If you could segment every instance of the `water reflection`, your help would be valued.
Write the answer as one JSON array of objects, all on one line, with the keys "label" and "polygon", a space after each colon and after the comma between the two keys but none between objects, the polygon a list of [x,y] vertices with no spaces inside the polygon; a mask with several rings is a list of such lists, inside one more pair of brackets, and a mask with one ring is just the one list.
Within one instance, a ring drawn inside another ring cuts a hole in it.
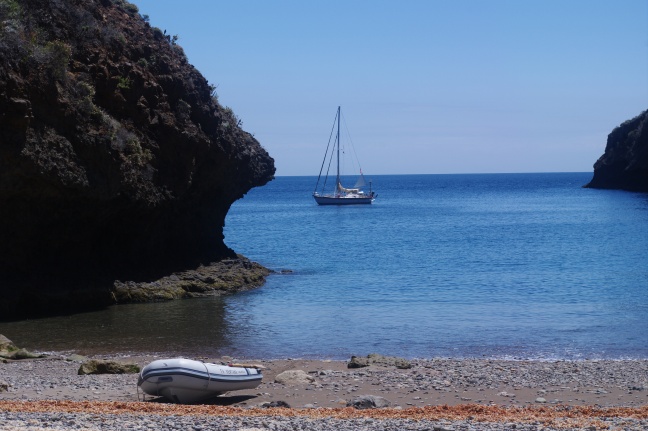
[{"label": "water reflection", "polygon": [[163,352],[194,356],[217,356],[226,350],[229,345],[224,303],[222,298],[217,297],[144,304],[129,304],[114,306],[102,311],[83,313],[73,315],[21,321],[0,323],[0,333],[12,340],[16,345],[30,349],[44,351],[75,351],[81,354],[108,354],[114,352]]}]

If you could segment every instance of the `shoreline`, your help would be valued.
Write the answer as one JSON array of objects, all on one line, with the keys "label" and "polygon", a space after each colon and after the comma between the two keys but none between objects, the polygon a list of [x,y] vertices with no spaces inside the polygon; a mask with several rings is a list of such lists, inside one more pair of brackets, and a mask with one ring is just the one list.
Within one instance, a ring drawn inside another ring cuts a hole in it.
[{"label": "shoreline", "polygon": [[[223,426],[222,421],[234,421],[233,429],[265,430],[268,421],[317,421],[317,427],[304,429],[335,429],[358,424],[354,421],[377,421],[370,429],[388,429],[392,421],[407,421],[409,429],[496,429],[506,423],[518,423],[517,429],[569,429],[586,429],[573,426],[578,423],[599,429],[624,423],[625,429],[648,429],[648,360],[529,361],[481,359],[419,359],[410,361],[411,368],[401,369],[391,365],[373,364],[363,368],[348,368],[348,361],[300,359],[255,360],[265,367],[263,381],[256,389],[227,393],[201,405],[174,405],[147,396],[143,403],[136,389],[137,374],[76,375],[84,357],[53,354],[45,358],[0,362],[0,385],[5,384],[7,390],[0,392],[0,431],[7,429],[1,423],[19,423],[27,418],[35,422],[52,420],[52,415],[72,415],[77,421],[93,415],[114,421],[140,421],[143,414],[152,422],[165,421],[165,410],[190,417],[213,415],[203,419],[213,426]],[[388,407],[360,411],[346,405],[360,396],[380,397],[388,402]],[[92,358],[144,365],[153,360],[170,356],[150,355],[131,356],[97,355]],[[313,378],[309,383],[279,384],[273,379],[286,370],[301,370]],[[192,358],[212,362],[226,362],[235,358]],[[268,403],[290,407],[266,409]],[[479,428],[464,428],[471,423],[481,423]],[[532,428],[543,423],[546,428]]]}]

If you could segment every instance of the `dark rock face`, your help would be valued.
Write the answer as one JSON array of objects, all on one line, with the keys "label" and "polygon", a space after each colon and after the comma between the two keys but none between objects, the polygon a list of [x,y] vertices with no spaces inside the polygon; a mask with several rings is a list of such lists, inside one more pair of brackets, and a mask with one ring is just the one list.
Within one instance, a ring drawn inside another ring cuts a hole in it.
[{"label": "dark rock face", "polygon": [[231,109],[220,106],[209,83],[187,60],[181,48],[161,30],[152,27],[137,13],[137,7],[123,0],[0,0],[0,193],[0,317],[9,313],[20,315],[29,311],[32,296],[45,292],[71,292],[67,300],[50,304],[50,308],[66,305],[73,308],[109,303],[113,280],[148,280],[223,258],[236,258],[235,253],[224,244],[222,230],[229,207],[252,188],[266,184],[275,175],[274,161],[251,135],[243,131]]},{"label": "dark rock face", "polygon": [[586,187],[608,189],[620,189],[632,191],[648,192],[648,111],[644,111],[642,114],[620,125],[609,134],[604,155],[594,164],[594,177]]}]

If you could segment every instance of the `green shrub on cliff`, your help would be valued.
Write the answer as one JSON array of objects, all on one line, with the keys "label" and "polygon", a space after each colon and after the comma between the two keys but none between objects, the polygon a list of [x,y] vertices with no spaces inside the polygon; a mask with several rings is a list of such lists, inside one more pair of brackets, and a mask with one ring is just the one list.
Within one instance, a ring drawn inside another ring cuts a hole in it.
[{"label": "green shrub on cliff", "polygon": [[119,6],[124,10],[131,15],[134,15],[139,13],[139,7],[134,4],[133,4],[126,0],[112,0],[113,4]]},{"label": "green shrub on cliff", "polygon": [[125,77],[118,77],[118,79],[117,88],[122,89],[126,89],[126,90],[131,88],[131,82],[129,78]]},{"label": "green shrub on cliff", "polygon": [[125,3],[124,7],[126,11],[132,15],[138,14],[139,12],[138,6],[129,2],[125,2]]},{"label": "green shrub on cliff", "polygon": [[48,42],[45,46],[46,59],[47,61],[46,65],[51,77],[58,80],[62,81],[66,79],[68,67],[72,53],[71,46],[61,41],[56,40],[52,42]]},{"label": "green shrub on cliff", "polygon": [[115,151],[123,155],[128,164],[134,166],[143,166],[150,162],[153,156],[149,150],[143,148],[138,137],[130,131],[121,123],[103,111],[101,114],[102,121],[107,129],[107,135],[110,141],[110,148]]},{"label": "green shrub on cliff", "polygon": [[95,95],[95,89],[89,82],[79,81],[72,86],[71,91],[75,98],[76,98],[75,103],[78,108],[81,112],[90,116],[95,115],[99,113],[99,108],[94,103],[93,99]]},{"label": "green shrub on cliff", "polygon": [[0,26],[4,27],[8,23],[6,21],[15,20],[19,17],[21,9],[19,3],[15,0],[0,0]]},{"label": "green shrub on cliff", "polygon": [[221,124],[221,128],[226,129],[231,126],[241,127],[243,123],[241,119],[237,117],[233,110],[229,107],[224,107],[223,111],[225,115],[225,121]]},{"label": "green shrub on cliff", "polygon": [[22,30],[22,24],[20,21],[21,9],[19,4],[14,0],[0,0],[0,58],[2,58],[2,62],[9,63],[16,63],[18,59],[25,55],[25,44],[21,36]]}]

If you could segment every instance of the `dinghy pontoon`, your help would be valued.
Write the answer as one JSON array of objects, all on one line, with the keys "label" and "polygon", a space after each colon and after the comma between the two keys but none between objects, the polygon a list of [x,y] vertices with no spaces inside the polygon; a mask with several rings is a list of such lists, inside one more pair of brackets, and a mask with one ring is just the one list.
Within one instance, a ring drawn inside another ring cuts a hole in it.
[{"label": "dinghy pontoon", "polygon": [[251,367],[222,365],[180,358],[153,361],[142,369],[138,381],[138,386],[144,393],[154,396],[162,396],[174,402],[184,404],[193,403],[211,398],[226,392],[245,389],[252,389],[258,386],[262,380],[262,373],[256,368]]}]

